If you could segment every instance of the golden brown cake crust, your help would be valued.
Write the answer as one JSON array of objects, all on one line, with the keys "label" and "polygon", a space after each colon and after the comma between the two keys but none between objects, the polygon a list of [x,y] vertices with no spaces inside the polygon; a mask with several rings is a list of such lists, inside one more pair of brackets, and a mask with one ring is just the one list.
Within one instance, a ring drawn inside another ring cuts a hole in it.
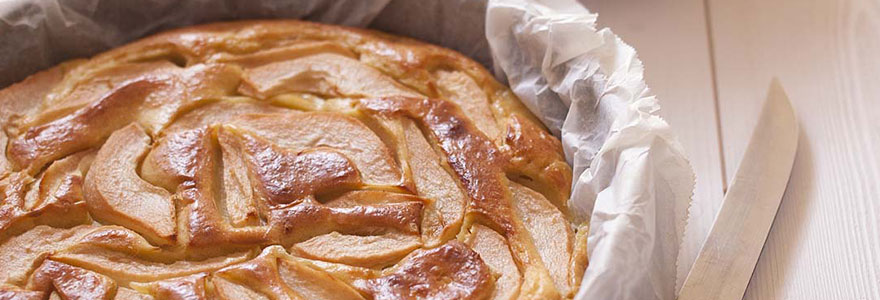
[{"label": "golden brown cake crust", "polygon": [[245,21],[194,26],[158,34],[83,60],[68,61],[0,91],[0,144],[6,152],[0,158],[0,298],[69,299],[536,299],[572,298],[585,267],[586,224],[573,224],[566,208],[572,179],[558,140],[548,133],[511,93],[478,64],[451,50],[380,32],[298,21]]}]

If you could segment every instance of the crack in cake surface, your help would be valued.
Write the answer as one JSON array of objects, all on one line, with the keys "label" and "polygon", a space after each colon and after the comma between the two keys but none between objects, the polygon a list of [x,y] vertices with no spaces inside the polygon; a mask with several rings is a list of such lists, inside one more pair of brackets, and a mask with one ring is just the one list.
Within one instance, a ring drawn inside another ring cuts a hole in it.
[{"label": "crack in cake surface", "polygon": [[566,211],[572,173],[561,154],[561,146],[512,95],[479,65],[450,50],[376,32],[295,21],[257,21],[205,25],[159,34],[84,60],[67,63],[35,75],[0,92],[0,143],[6,150],[0,161],[0,297],[139,299],[264,299],[481,299],[572,298],[584,267],[585,224],[573,224]]}]

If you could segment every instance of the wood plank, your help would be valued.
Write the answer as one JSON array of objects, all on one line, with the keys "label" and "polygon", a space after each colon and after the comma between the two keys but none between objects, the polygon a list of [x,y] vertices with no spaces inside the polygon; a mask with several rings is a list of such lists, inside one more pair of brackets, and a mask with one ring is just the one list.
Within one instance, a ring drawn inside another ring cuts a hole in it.
[{"label": "wood plank", "polygon": [[679,268],[680,278],[684,278],[713,222],[722,201],[722,167],[717,125],[705,12],[702,0],[661,0],[651,1],[629,0],[584,0],[585,7],[599,14],[599,25],[609,27],[625,41],[636,49],[646,68],[646,82],[659,97],[662,108],[661,115],[669,122],[687,152],[696,174],[697,182],[691,213],[695,218],[687,234]]},{"label": "wood plank", "polygon": [[880,2],[873,0],[708,0],[714,50],[719,107],[727,174],[732,174],[741,158],[771,78],[778,75],[789,95],[801,121],[801,135],[797,158],[787,191],[745,297],[749,299],[880,299],[880,156],[880,50]]}]

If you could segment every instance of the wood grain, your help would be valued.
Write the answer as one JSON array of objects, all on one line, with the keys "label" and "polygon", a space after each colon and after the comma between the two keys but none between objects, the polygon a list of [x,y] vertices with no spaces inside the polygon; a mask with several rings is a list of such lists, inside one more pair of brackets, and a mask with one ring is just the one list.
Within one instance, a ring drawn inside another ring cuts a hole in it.
[{"label": "wood grain", "polygon": [[636,48],[645,66],[647,83],[658,96],[662,107],[661,115],[669,122],[687,152],[696,174],[697,182],[691,214],[695,218],[686,234],[683,251],[679,265],[679,277],[683,279],[696,256],[713,222],[721,203],[723,192],[722,164],[719,146],[708,38],[703,0],[659,0],[651,1],[629,0],[586,0],[582,1],[588,9],[599,14],[599,26],[610,28],[626,42]]},{"label": "wood grain", "polygon": [[732,174],[741,158],[771,78],[777,75],[787,91],[801,121],[801,135],[797,157],[787,191],[744,299],[880,299],[880,156],[880,43],[880,2],[872,0],[709,0],[711,36],[714,42],[717,88],[727,174]]}]

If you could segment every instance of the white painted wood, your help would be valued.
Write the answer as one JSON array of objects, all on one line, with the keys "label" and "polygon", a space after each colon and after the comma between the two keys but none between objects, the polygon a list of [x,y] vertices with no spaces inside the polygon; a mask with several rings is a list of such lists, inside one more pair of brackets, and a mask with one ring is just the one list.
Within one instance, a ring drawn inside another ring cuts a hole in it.
[{"label": "white painted wood", "polygon": [[721,125],[727,174],[733,174],[743,154],[751,129],[756,123],[761,101],[773,76],[779,77],[788,94],[801,121],[801,132],[798,153],[787,191],[745,297],[751,299],[880,299],[880,1],[869,0],[709,0],[710,24],[714,48]]},{"label": "white painted wood", "polygon": [[680,278],[684,278],[713,222],[723,196],[722,167],[718,139],[709,50],[705,12],[702,0],[659,0],[651,1],[629,0],[581,0],[587,8],[599,14],[599,25],[610,28],[626,42],[636,49],[645,66],[647,85],[658,95],[662,108],[661,115],[670,123],[685,148],[696,174],[697,183],[691,214],[696,218],[687,234],[679,270]]}]

